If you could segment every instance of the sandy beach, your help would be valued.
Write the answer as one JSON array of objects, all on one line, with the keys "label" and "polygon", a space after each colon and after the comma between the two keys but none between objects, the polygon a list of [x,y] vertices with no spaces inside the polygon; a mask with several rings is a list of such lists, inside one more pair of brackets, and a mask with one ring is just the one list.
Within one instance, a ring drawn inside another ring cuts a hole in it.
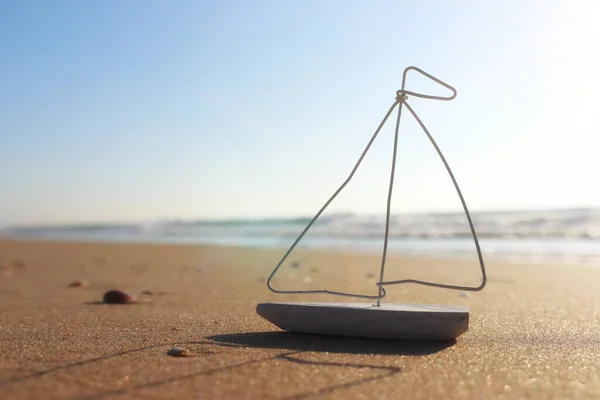
[{"label": "sandy beach", "polygon": [[[452,343],[426,343],[379,341],[284,333],[255,313],[257,303],[268,301],[340,301],[323,295],[277,295],[268,291],[264,281],[283,253],[278,250],[200,246],[30,242],[7,240],[0,241],[0,399],[478,399],[600,399],[600,269],[591,267],[487,263],[489,283],[482,292],[464,293],[412,285],[390,286],[387,302],[401,302],[467,305],[470,311],[470,330]],[[293,255],[274,283],[279,288],[343,288],[373,295],[379,257],[346,253],[302,252]],[[407,276],[476,285],[480,279],[475,262],[389,258],[387,279]],[[138,303],[122,305],[101,304],[103,293],[110,289],[121,289],[138,298]],[[168,357],[167,351],[175,345],[189,350],[194,357]],[[75,279],[89,282],[88,286],[68,287]]]}]

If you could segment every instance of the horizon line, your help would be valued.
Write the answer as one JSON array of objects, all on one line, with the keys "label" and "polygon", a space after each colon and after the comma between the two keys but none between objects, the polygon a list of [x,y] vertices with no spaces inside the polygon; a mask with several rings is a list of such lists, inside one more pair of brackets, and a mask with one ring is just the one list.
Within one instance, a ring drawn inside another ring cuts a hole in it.
[{"label": "horizon line", "polygon": [[[123,226],[135,226],[152,224],[171,223],[183,223],[206,222],[210,223],[223,222],[254,222],[306,220],[310,220],[314,218],[314,214],[310,215],[266,216],[244,217],[238,216],[224,217],[190,217],[168,218],[155,218],[139,220],[128,220],[112,221],[108,220],[96,221],[61,222],[4,224],[0,225],[0,231],[21,228],[31,228],[82,227]],[[572,207],[511,208],[483,209],[469,210],[469,214],[500,214],[517,213],[550,212],[589,211],[597,210],[600,211],[600,206],[596,207],[586,206]],[[439,210],[435,211],[405,211],[395,212],[390,215],[435,215],[464,214],[464,210],[444,211]],[[377,213],[367,212],[363,213],[357,212],[348,212],[341,211],[330,214],[336,216],[344,215],[353,216],[378,216],[385,215],[385,212]]]}]

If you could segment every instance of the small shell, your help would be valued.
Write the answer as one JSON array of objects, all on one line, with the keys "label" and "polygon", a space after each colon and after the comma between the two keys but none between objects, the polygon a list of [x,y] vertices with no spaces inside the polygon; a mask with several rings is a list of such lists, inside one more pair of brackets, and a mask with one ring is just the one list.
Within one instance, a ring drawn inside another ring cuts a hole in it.
[{"label": "small shell", "polygon": [[186,349],[178,347],[173,347],[167,351],[167,355],[174,357],[190,357],[191,355],[190,351]]},{"label": "small shell", "polygon": [[84,280],[75,280],[68,285],[68,287],[88,287],[90,286],[88,282]]},{"label": "small shell", "polygon": [[104,303],[113,304],[120,304],[131,303],[135,301],[134,297],[125,292],[118,290],[110,290],[105,293],[103,297]]}]

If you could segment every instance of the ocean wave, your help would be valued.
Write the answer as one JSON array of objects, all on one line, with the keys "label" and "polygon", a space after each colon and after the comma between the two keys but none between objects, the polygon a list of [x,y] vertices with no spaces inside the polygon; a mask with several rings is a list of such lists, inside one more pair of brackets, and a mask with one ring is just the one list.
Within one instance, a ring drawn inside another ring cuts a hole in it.
[{"label": "ocean wave", "polygon": [[[189,236],[268,237],[292,238],[298,236],[310,222],[311,216],[290,218],[240,219],[167,221],[139,224],[89,224],[49,226],[24,226],[10,227],[4,230],[5,234],[23,235],[80,234],[160,236],[165,237]],[[535,238],[542,239],[570,238],[585,239],[600,239],[600,209],[572,209],[568,210],[480,212],[471,213],[478,237],[501,239]],[[390,217],[389,238],[407,239],[471,238],[471,232],[465,216],[460,212],[441,213],[395,214]],[[316,221],[306,235],[317,238],[345,238],[352,239],[383,238],[385,230],[385,215],[365,215],[344,213],[323,216]]]}]

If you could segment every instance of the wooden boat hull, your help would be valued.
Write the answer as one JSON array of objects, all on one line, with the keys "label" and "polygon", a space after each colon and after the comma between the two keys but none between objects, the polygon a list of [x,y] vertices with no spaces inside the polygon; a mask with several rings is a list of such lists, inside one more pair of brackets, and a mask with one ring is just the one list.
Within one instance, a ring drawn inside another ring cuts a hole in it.
[{"label": "wooden boat hull", "polygon": [[285,331],[316,334],[381,339],[431,341],[441,341],[454,339],[467,331],[469,323],[469,313],[467,307],[457,306],[418,304],[383,304],[379,306],[370,303],[334,302],[328,303],[306,302],[272,302],[258,304],[256,310],[259,315]]}]

